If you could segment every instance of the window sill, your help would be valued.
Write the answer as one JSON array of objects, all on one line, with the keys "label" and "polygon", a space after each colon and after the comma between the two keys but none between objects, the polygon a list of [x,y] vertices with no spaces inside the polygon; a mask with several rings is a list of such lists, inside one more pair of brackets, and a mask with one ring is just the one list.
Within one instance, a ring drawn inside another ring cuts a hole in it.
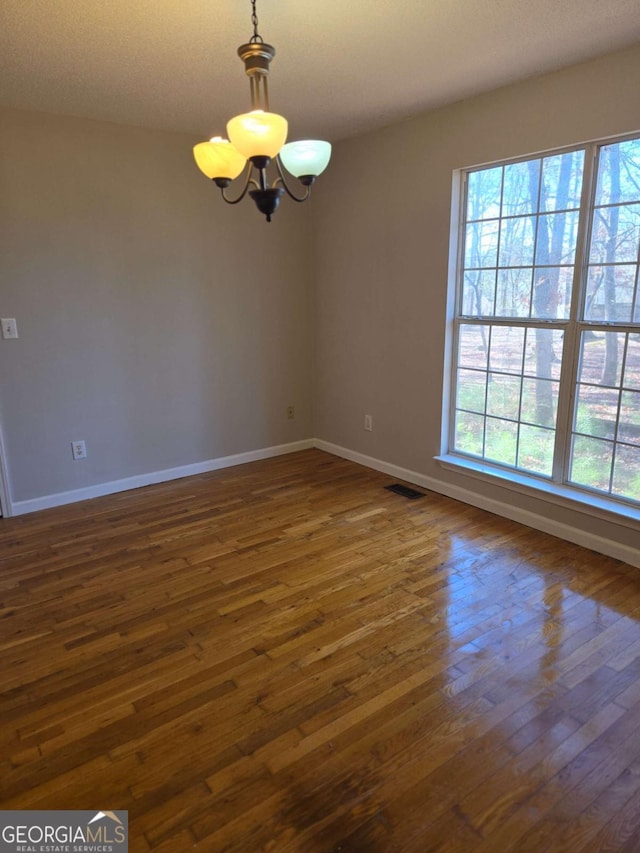
[{"label": "window sill", "polygon": [[530,497],[541,499],[571,510],[576,511],[636,530],[640,521],[640,509],[618,503],[604,497],[578,492],[572,489],[526,475],[521,472],[503,469],[488,463],[450,454],[444,454],[433,458],[444,468],[465,474],[479,480],[497,485]]}]

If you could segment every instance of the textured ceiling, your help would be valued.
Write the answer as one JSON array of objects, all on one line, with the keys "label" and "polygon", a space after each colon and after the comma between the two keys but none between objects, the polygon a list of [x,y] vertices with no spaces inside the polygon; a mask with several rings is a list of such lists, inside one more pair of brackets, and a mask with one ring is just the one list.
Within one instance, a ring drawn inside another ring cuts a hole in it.
[{"label": "textured ceiling", "polygon": [[[640,42],[639,0],[348,0],[257,0],[261,35],[278,49],[270,75],[271,108],[288,116],[293,134],[336,139],[362,132],[449,102]],[[223,130],[227,118],[248,108],[248,83],[235,48],[251,37],[250,0],[6,0],[0,0],[0,104],[188,132],[204,137]]]}]

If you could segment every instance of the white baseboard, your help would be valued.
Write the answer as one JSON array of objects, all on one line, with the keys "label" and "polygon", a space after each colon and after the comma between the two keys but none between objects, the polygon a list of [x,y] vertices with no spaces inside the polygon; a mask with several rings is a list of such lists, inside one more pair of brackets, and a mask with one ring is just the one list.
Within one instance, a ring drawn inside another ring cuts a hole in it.
[{"label": "white baseboard", "polygon": [[137,488],[260,460],[315,447],[327,452],[454,499],[480,508],[609,556],[640,568],[640,553],[637,549],[548,518],[501,501],[486,497],[460,487],[319,439],[307,439],[299,441],[158,471],[28,500],[9,503],[7,515],[19,515]]},{"label": "white baseboard", "polygon": [[465,489],[374,458],[316,438],[314,447],[389,475],[490,512],[614,558],[636,567],[640,567],[640,550],[548,518],[505,502],[486,497]]},{"label": "white baseboard", "polygon": [[112,481],[23,501],[13,502],[7,515],[19,515],[98,497],[199,474],[286,454],[314,447],[314,440],[309,439],[200,462]]}]

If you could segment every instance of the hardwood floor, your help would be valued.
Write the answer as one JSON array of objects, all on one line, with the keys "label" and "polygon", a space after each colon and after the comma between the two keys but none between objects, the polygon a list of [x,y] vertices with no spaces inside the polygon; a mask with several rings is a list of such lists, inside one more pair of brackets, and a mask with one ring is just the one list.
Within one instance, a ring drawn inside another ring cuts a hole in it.
[{"label": "hardwood floor", "polygon": [[0,658],[2,678],[0,777],[2,808],[129,809],[130,852],[235,851],[386,853],[414,851],[545,851],[640,851],[640,573],[621,563],[435,494],[411,502],[382,488],[393,480],[316,449],[0,522]]}]

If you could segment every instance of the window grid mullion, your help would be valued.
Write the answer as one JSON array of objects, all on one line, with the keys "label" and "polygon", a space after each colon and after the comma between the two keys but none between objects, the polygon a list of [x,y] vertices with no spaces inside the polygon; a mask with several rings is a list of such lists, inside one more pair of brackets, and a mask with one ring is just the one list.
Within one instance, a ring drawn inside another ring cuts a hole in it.
[{"label": "window grid mullion", "polygon": [[[507,216],[492,216],[485,219],[468,219],[466,224],[475,224],[481,222],[490,222],[494,221],[499,222],[503,219],[527,219],[532,215],[532,211],[527,213],[514,213]],[[548,215],[572,213],[579,211],[579,208],[575,207],[570,207],[566,208],[561,208],[551,211],[542,211],[543,215]],[[619,205],[624,207],[624,202]],[[581,148],[576,150],[581,150],[582,145]]]},{"label": "window grid mullion", "polygon": [[485,458],[486,450],[487,414],[487,409],[489,389],[489,385],[491,374],[491,353],[492,333],[493,331],[492,326],[489,326],[487,349],[486,376],[483,411],[483,429],[482,452],[483,459]]},{"label": "window grid mullion", "polygon": [[526,351],[528,340],[529,330],[525,327],[524,334],[524,340],[522,352],[520,371],[520,389],[518,407],[516,447],[516,466],[520,468],[519,461],[520,439],[521,435],[522,417],[522,404],[524,380],[524,375],[526,355]]},{"label": "window grid mullion", "polygon": [[584,149],[583,179],[577,237],[571,302],[568,322],[564,337],[563,354],[560,375],[552,476],[553,481],[562,484],[568,483],[570,470],[573,426],[577,401],[578,378],[581,337],[577,322],[582,315],[587,286],[588,262],[592,218],[590,214],[590,204],[595,198],[597,174],[596,164],[597,150],[596,145],[587,145]]},{"label": "window grid mullion", "polygon": [[619,441],[620,417],[624,379],[630,334],[626,333],[624,342],[619,385],[618,389],[618,398],[612,453],[609,481],[609,494],[613,494],[613,481],[614,471]]},{"label": "window grid mullion", "polygon": [[529,317],[531,320],[534,307],[534,292],[536,273],[537,268],[536,264],[538,252],[538,243],[541,211],[540,211],[542,196],[543,164],[543,158],[539,158],[539,164],[537,197],[535,218],[533,252],[531,270],[530,292],[529,303]]},{"label": "window grid mullion", "polygon": [[[639,240],[638,251],[638,255],[636,261],[636,270],[634,288],[631,303],[631,314],[630,319],[633,323],[636,315],[636,312],[639,308],[637,301],[640,296],[639,288],[640,276],[640,242]],[[640,313],[639,309],[638,313]]]},{"label": "window grid mullion", "polygon": [[[500,204],[499,208],[500,212],[500,217],[498,221],[498,243],[496,257],[496,264],[494,276],[493,303],[494,314],[498,298],[498,275],[500,259],[500,246],[501,242],[504,199],[505,166],[503,166],[501,170],[500,197]],[[483,438],[483,454],[484,452],[484,436]]]}]

